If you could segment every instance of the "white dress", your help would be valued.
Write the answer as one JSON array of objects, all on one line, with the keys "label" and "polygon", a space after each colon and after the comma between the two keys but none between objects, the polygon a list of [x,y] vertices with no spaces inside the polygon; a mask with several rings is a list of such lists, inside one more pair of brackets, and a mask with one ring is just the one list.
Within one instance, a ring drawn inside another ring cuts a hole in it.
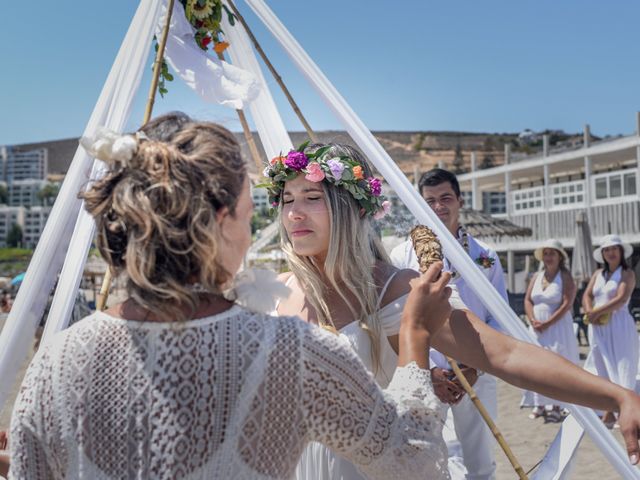
[{"label": "white dress", "polygon": [[[570,309],[559,319],[541,333],[531,328],[541,346],[562,356],[578,365],[579,355],[577,341],[573,331],[572,309]],[[534,318],[544,324],[560,306],[563,300],[563,284],[562,275],[559,270],[552,282],[544,289],[543,286],[544,270],[536,275],[531,293]],[[555,402],[535,392],[526,392],[522,404],[536,406],[553,405]],[[531,402],[528,398],[531,393]]]},{"label": "white dress", "polygon": [[[634,389],[638,367],[639,343],[634,320],[629,311],[628,302],[612,313],[610,321],[605,325],[589,325],[589,339],[591,350],[587,363],[593,362],[598,375],[606,378],[626,388]],[[607,281],[602,273],[598,274],[593,287],[594,308],[607,303],[616,295],[622,274],[622,267],[619,267]]]},{"label": "white dress", "polygon": [[[375,369],[371,353],[371,344],[369,335],[360,327],[358,321],[353,321],[339,330],[339,337],[351,346],[368,370],[372,372],[377,383],[383,388],[387,386],[393,377],[397,367],[398,356],[389,343],[387,337],[399,334],[402,312],[408,296],[404,295],[391,302],[378,310],[378,316],[383,332],[379,344],[379,367]],[[296,480],[365,480],[369,477],[360,472],[356,466],[348,460],[335,453],[323,445],[314,442],[307,445],[296,469]],[[449,302],[456,308],[461,308],[461,303],[457,291],[453,291]],[[388,279],[379,296],[379,304],[394,276]],[[440,430],[444,421],[445,407],[438,401],[442,417]],[[443,464],[445,469],[443,475],[448,475],[446,457]],[[432,478],[428,475],[421,474],[418,478]],[[445,447],[445,457],[447,456]]]}]

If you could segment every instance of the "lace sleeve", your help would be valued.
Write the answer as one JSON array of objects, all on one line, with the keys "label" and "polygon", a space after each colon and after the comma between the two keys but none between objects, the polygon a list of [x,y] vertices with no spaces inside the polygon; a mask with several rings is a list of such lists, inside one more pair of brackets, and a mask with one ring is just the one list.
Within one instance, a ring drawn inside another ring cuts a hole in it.
[{"label": "lace sleeve", "polygon": [[50,385],[51,372],[48,362],[48,352],[43,345],[32,361],[23,380],[12,414],[10,439],[11,463],[9,474],[9,479],[32,479],[37,480],[54,478],[54,474],[48,461],[47,449],[44,438],[45,423],[54,421],[48,409],[51,404]]},{"label": "lace sleeve", "polygon": [[441,405],[434,394],[429,371],[419,369],[415,363],[397,369],[388,388],[382,391],[354,353],[335,337],[317,329],[309,329],[303,342],[303,407],[307,424],[307,439],[323,443],[359,467],[363,473],[372,479],[420,478],[426,475],[430,478],[448,478],[446,447],[441,435],[443,421],[439,410]]}]

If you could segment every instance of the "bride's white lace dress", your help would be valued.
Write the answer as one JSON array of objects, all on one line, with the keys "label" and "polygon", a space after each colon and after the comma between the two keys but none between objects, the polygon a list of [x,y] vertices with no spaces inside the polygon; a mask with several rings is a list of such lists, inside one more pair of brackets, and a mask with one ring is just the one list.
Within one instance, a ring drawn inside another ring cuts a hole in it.
[{"label": "bride's white lace dress", "polygon": [[290,479],[302,451],[310,440],[322,443],[355,464],[371,479],[439,478],[446,475],[446,450],[441,437],[441,423],[428,372],[413,364],[396,370],[387,389],[382,391],[354,353],[341,339],[294,318],[256,314],[236,305],[222,314],[177,324],[127,321],[98,312],[56,336],[39,350],[26,375],[12,416],[11,443],[12,462],[10,478],[26,479],[90,479],[135,478],[172,479]]}]

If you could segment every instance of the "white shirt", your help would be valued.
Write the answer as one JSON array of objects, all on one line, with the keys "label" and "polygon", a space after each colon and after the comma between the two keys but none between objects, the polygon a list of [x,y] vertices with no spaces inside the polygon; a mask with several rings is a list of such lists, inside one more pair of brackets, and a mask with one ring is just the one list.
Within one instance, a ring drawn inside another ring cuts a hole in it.
[{"label": "white shirt", "polygon": [[[502,297],[508,302],[508,297],[506,289],[502,267],[498,256],[495,251],[482,242],[467,234],[469,249],[469,255]],[[467,309],[474,313],[477,317],[495,329],[501,331],[499,324],[469,286],[464,278],[460,277],[450,284],[453,295],[456,291],[464,305],[456,307],[452,302],[453,308]],[[419,264],[414,250],[412,241],[409,239],[394,248],[390,254],[391,263],[398,268],[410,268],[419,272]],[[449,365],[443,355],[432,349],[431,360],[437,367],[449,369]],[[492,259],[492,265],[488,268],[478,265],[475,261],[483,256]]]}]

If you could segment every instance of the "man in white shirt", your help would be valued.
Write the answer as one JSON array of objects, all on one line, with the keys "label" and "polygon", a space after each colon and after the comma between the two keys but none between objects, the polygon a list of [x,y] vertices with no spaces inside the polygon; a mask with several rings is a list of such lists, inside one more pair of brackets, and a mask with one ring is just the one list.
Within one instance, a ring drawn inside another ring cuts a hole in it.
[{"label": "man in white shirt", "polygon": [[[467,470],[466,479],[486,480],[495,478],[495,461],[494,456],[495,442],[488,427],[458,382],[452,381],[453,374],[444,356],[439,352],[431,350],[432,377],[436,393],[442,401],[451,405],[456,435],[461,446],[464,465]],[[500,294],[508,301],[502,268],[497,254],[485,244],[477,240],[467,233],[459,222],[459,211],[463,204],[457,179],[454,174],[442,169],[437,168],[424,173],[419,182],[420,193],[439,218],[456,238]],[[476,393],[493,418],[497,418],[497,391],[495,378],[467,367],[464,372],[474,386]],[[469,310],[492,327],[500,330],[499,326],[490,313],[463,279],[458,275],[453,281],[459,292],[460,297]],[[408,240],[391,251],[391,261],[397,268],[409,268],[420,270],[411,240]]]}]

